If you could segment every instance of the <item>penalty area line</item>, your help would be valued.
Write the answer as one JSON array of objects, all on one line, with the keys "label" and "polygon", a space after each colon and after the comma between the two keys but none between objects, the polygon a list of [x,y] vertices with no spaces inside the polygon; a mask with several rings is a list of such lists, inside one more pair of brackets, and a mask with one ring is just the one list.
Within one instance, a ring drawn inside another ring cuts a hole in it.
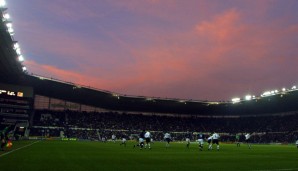
[{"label": "penalty area line", "polygon": [[32,143],[18,148],[8,152],[1,154],[0,157],[2,157],[9,154],[21,149],[31,146],[36,143],[40,142],[41,141],[36,141]]}]

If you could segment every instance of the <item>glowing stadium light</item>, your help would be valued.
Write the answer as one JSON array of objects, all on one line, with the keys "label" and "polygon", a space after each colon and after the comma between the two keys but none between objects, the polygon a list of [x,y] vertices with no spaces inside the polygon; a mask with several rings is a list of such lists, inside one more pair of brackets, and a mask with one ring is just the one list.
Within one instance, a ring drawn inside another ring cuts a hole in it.
[{"label": "glowing stadium light", "polygon": [[267,96],[271,95],[271,92],[269,91],[264,92],[261,96]]},{"label": "glowing stadium light", "polygon": [[240,98],[233,98],[232,101],[234,103],[236,103],[240,102]]},{"label": "glowing stadium light", "polygon": [[5,0],[0,0],[0,7],[4,7],[6,4]]},{"label": "glowing stadium light", "polygon": [[8,32],[11,33],[15,32],[14,31],[12,28],[8,28]]},{"label": "glowing stadium light", "polygon": [[286,92],[286,88],[282,88],[283,93],[285,90]]},{"label": "glowing stadium light", "polygon": [[6,20],[8,20],[10,17],[10,15],[6,13],[7,14],[3,14],[3,18]]},{"label": "glowing stadium light", "polygon": [[270,91],[271,95],[275,94],[275,91],[271,91],[271,93]]},{"label": "glowing stadium light", "polygon": [[252,96],[250,95],[246,95],[245,98],[245,100],[251,100],[252,98]]},{"label": "glowing stadium light", "polygon": [[19,61],[22,62],[24,61],[24,58],[21,54],[18,58]]},{"label": "glowing stadium light", "polygon": [[274,90],[275,94],[276,93],[280,92],[278,90]]},{"label": "glowing stadium light", "polygon": [[12,28],[12,23],[8,22],[10,23],[6,23],[6,25],[8,29],[11,28]]},{"label": "glowing stadium light", "polygon": [[293,90],[296,89],[296,86],[293,86],[292,88]]},{"label": "glowing stadium light", "polygon": [[27,69],[24,65],[22,68],[23,71],[26,71]]},{"label": "glowing stadium light", "polygon": [[15,43],[14,45],[14,49],[19,49],[20,47],[18,43]]},{"label": "glowing stadium light", "polygon": [[19,55],[21,55],[21,51],[18,47],[18,49],[16,49],[16,53]]}]

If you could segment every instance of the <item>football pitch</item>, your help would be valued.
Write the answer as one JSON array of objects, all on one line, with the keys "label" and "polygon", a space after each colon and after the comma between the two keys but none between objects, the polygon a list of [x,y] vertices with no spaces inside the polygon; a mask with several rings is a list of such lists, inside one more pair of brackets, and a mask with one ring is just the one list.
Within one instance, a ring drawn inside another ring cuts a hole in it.
[{"label": "football pitch", "polygon": [[47,140],[43,141],[19,141],[14,143],[12,148],[0,153],[0,169],[6,171],[10,170],[19,171],[53,171],[57,170],[70,171],[82,170],[86,171],[95,170],[128,170],[132,171],[137,170],[148,170],[152,171],[159,170],[179,171],[184,170],[190,171],[195,170],[212,170],[229,171],[233,170],[264,171],[289,171],[298,170],[298,149],[293,145],[254,145],[249,150],[245,144],[241,144],[241,147],[238,147],[234,144],[220,144],[220,151],[213,150],[207,151],[207,144],[205,144],[203,151],[199,151],[197,143],[192,143],[188,150],[184,143],[171,143],[170,148],[166,149],[164,142],[155,142],[152,146],[152,150],[146,149],[133,148],[134,141],[128,142],[126,147],[118,145],[121,143],[106,142],[108,143],[83,141],[61,141]]}]

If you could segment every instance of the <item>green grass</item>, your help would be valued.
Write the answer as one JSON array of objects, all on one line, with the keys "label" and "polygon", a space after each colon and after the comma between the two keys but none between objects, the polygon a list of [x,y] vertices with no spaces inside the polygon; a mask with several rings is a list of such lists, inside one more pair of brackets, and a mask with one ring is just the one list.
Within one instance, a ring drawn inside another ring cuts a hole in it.
[{"label": "green grass", "polygon": [[[206,144],[203,151],[199,151],[196,143],[191,144],[190,149],[186,149],[184,143],[172,143],[170,148],[166,149],[164,143],[154,143],[151,150],[146,149],[140,150],[137,148],[133,149],[134,142],[128,142],[127,147],[120,146],[118,143],[107,142],[109,143],[76,141],[41,141],[30,146],[14,151],[9,154],[3,156],[3,152],[0,152],[0,169],[5,171],[10,170],[47,171],[64,170],[62,171],[91,170],[128,170],[132,171],[139,170],[148,170],[153,171],[157,170],[168,171],[180,171],[185,170],[189,171],[198,170],[218,170],[222,171],[227,170],[276,170],[280,169],[287,170],[298,170],[298,149],[293,145],[253,145],[253,149],[248,149],[246,145],[242,145],[239,149],[233,144],[221,144],[220,152],[215,150],[211,151],[206,151]],[[19,148],[32,143],[34,141],[21,141],[13,143],[13,147],[6,152]]]}]

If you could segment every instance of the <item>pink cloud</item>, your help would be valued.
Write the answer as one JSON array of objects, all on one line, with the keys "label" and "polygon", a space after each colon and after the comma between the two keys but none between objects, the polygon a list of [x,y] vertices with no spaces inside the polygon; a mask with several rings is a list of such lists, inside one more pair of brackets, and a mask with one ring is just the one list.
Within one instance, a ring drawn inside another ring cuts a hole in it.
[{"label": "pink cloud", "polygon": [[223,15],[217,16],[211,21],[206,21],[202,22],[196,26],[196,30],[201,37],[205,38],[209,38],[210,40],[220,44],[225,43],[236,34],[240,31],[241,31],[241,28],[237,27],[237,23],[239,19],[239,15],[241,15],[235,10],[226,11]]},{"label": "pink cloud", "polygon": [[[283,76],[295,79],[297,60],[292,61],[290,65],[287,61],[291,58],[295,59],[295,56],[286,56],[287,48],[297,54],[297,48],[289,40],[297,35],[298,25],[284,26],[279,21],[264,25],[256,25],[244,21],[248,14],[236,8],[229,9],[213,14],[206,18],[196,17],[192,18],[193,23],[179,29],[185,18],[173,14],[179,10],[177,1],[167,1],[150,0],[146,1],[120,1],[112,2],[113,4],[141,14],[159,17],[163,20],[177,23],[166,30],[152,25],[135,25],[123,28],[124,32],[118,33],[100,29],[113,43],[109,45],[98,39],[85,39],[68,30],[48,29],[40,25],[32,23],[37,29],[33,30],[35,37],[28,36],[28,42],[35,45],[36,49],[61,56],[61,63],[71,61],[78,66],[74,68],[65,69],[29,60],[26,64],[35,73],[68,81],[118,92],[124,94],[201,99],[227,99],[234,95],[259,91],[261,84],[266,86],[282,84]],[[203,4],[200,8],[205,15],[210,13]],[[135,41],[130,42],[121,35],[126,35]],[[110,46],[114,46],[116,50],[111,50]],[[117,49],[124,50],[117,53]],[[106,67],[102,69],[99,64]],[[43,32],[47,32],[46,36]]]}]

